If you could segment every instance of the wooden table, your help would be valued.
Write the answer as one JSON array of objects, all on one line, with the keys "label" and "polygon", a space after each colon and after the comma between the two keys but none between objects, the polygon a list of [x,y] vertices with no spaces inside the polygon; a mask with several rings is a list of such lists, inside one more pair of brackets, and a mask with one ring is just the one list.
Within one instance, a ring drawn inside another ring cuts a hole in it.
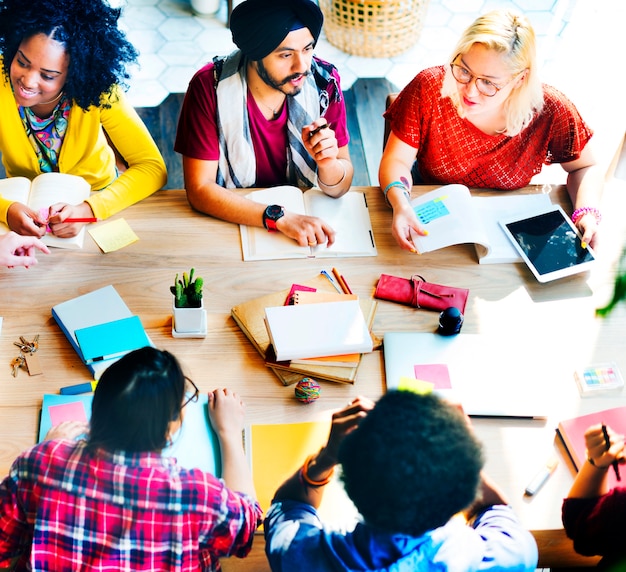
[{"label": "wooden table", "polygon": [[[500,333],[520,348],[519,360],[533,360],[533,355],[524,355],[524,340],[547,333],[558,354],[582,362],[616,361],[626,374],[624,343],[626,316],[622,305],[607,319],[595,319],[594,310],[611,296],[616,261],[623,241],[623,196],[605,196],[605,234],[599,263],[592,272],[544,285],[538,284],[523,264],[479,265],[472,245],[462,245],[419,256],[398,249],[390,233],[391,212],[384,204],[378,187],[366,190],[379,255],[375,258],[340,259],[326,263],[315,259],[255,262],[242,262],[238,227],[191,211],[183,191],[162,191],[121,213],[141,240],[119,251],[103,254],[88,235],[83,251],[55,250],[32,269],[0,269],[2,285],[0,360],[0,472],[6,474],[14,457],[35,442],[42,393],[56,393],[61,386],[88,381],[88,372],[49,314],[52,305],[112,283],[135,314],[139,315],[155,345],[173,352],[203,391],[225,385],[239,392],[246,402],[249,422],[289,422],[327,418],[330,411],[344,406],[349,399],[362,394],[376,399],[384,391],[383,354],[378,350],[364,357],[355,385],[323,383],[321,400],[305,407],[294,400],[292,388],[280,384],[230,317],[230,308],[243,301],[289,287],[294,282],[313,277],[325,268],[338,267],[357,295],[370,297],[381,272],[407,277],[417,272],[434,282],[470,288],[463,333]],[[503,488],[525,525],[535,533],[541,548],[541,565],[547,566],[578,561],[564,537],[560,520],[560,504],[572,482],[574,470],[555,440],[554,429],[559,419],[626,402],[623,394],[608,398],[580,399],[570,371],[561,379],[545,379],[558,393],[548,420],[476,419],[474,425],[487,450],[487,470]],[[171,296],[169,289],[175,275],[192,267],[205,279],[204,299],[208,315],[208,336],[203,339],[174,339],[171,334]],[[435,331],[438,314],[380,301],[372,331],[381,338],[385,331],[402,330],[429,332]],[[21,335],[30,338],[39,333],[39,358],[44,374],[30,377],[22,370],[15,379],[10,375],[9,363],[18,351],[13,344]],[[524,487],[555,450],[561,460],[557,471],[534,498],[523,498]],[[268,570],[263,553],[263,538],[259,536],[250,559],[225,562],[225,570]],[[553,202],[561,202],[571,211],[563,188],[554,188]],[[419,187],[414,192],[425,192],[433,187]],[[542,192],[536,186],[522,192]]]}]

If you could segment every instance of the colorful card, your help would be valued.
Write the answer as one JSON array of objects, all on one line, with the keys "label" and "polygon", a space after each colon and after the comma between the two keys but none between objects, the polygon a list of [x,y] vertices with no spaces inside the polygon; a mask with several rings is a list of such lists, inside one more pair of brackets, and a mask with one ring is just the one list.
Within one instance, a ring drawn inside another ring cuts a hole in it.
[{"label": "colorful card", "polygon": [[623,379],[616,363],[610,362],[611,363],[595,364],[583,368],[576,371],[574,375],[581,395],[586,396],[602,393],[606,391],[621,390],[624,385]]}]

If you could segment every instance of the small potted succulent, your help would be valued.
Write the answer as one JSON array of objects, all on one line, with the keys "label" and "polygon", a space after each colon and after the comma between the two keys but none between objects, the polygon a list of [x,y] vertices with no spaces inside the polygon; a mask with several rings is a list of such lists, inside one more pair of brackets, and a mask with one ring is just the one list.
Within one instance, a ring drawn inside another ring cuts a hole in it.
[{"label": "small potted succulent", "polygon": [[206,334],[206,311],[204,310],[202,297],[203,279],[200,277],[194,277],[195,269],[191,268],[190,273],[184,272],[181,279],[177,273],[176,275],[174,285],[170,286],[170,290],[174,297],[173,302],[173,325],[172,330],[174,336],[179,335],[186,337],[204,337]]}]

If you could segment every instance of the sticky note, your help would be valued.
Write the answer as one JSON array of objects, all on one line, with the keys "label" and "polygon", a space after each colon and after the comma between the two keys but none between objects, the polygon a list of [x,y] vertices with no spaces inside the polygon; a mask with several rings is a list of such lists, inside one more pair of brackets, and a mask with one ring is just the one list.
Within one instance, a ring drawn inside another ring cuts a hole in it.
[{"label": "sticky note", "polygon": [[446,364],[416,364],[414,367],[414,372],[415,378],[427,381],[432,383],[435,390],[451,389],[452,387],[448,368]]},{"label": "sticky note", "polygon": [[434,384],[430,382],[418,379],[414,379],[406,376],[402,376],[399,381],[398,386],[398,390],[409,391],[416,393],[420,395],[425,395],[431,393],[433,389]]},{"label": "sticky note", "polygon": [[105,224],[101,224],[89,229],[89,233],[102,251],[106,253],[118,250],[139,240],[138,237],[123,217]]},{"label": "sticky note", "polygon": [[450,212],[443,201],[443,199],[447,197],[442,197],[430,201],[416,208],[415,213],[417,217],[422,224],[427,224],[434,220],[450,214]]},{"label": "sticky note", "polygon": [[88,422],[87,417],[83,403],[81,401],[49,406],[49,411],[52,427],[53,427],[65,421],[71,421]]}]

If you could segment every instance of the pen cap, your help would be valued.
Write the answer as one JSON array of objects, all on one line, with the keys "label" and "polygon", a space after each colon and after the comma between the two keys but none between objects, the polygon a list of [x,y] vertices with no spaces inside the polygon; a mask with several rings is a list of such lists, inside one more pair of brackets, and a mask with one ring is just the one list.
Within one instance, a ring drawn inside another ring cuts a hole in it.
[{"label": "pen cap", "polygon": [[458,334],[460,331],[464,320],[464,316],[458,308],[454,307],[448,307],[440,313],[439,322],[438,333],[442,335],[451,335]]}]

